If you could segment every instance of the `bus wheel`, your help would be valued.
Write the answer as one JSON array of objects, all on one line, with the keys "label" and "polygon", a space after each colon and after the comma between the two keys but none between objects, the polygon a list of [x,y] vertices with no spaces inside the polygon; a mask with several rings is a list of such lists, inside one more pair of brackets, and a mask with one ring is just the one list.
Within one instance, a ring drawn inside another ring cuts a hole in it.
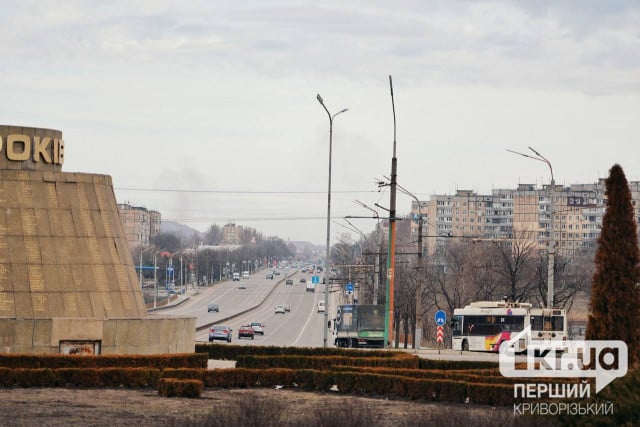
[{"label": "bus wheel", "polygon": [[462,351],[469,351],[469,347],[468,342],[467,340],[463,340],[462,345]]}]

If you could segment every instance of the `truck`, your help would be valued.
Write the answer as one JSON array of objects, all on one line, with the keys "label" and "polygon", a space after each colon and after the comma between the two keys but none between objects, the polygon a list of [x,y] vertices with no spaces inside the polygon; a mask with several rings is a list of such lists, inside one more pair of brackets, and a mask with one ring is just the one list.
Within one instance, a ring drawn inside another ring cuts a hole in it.
[{"label": "truck", "polygon": [[311,281],[307,281],[306,284],[306,292],[315,292],[315,284]]},{"label": "truck", "polygon": [[360,348],[384,348],[385,310],[384,305],[366,305],[348,304],[338,306],[334,324],[335,332],[335,344],[337,347]]}]

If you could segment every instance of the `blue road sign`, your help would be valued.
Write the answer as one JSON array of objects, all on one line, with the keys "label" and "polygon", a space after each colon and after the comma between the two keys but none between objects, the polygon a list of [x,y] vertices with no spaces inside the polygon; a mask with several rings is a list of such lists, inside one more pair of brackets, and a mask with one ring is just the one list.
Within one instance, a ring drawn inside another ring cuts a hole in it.
[{"label": "blue road sign", "polygon": [[315,284],[319,284],[319,276],[315,275],[313,275],[312,278],[312,283]]},{"label": "blue road sign", "polygon": [[354,288],[353,284],[351,283],[347,283],[345,286],[345,290],[348,292],[353,292]]},{"label": "blue road sign", "polygon": [[435,314],[435,321],[438,326],[443,326],[446,322],[446,313],[442,310],[438,310]]}]

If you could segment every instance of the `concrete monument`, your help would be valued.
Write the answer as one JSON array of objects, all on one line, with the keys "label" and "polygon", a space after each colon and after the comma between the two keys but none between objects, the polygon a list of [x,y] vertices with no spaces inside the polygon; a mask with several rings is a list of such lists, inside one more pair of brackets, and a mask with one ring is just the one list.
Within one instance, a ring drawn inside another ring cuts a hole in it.
[{"label": "concrete monument", "polygon": [[195,319],[187,318],[148,316],[123,227],[119,217],[111,177],[104,175],[62,172],[65,149],[62,132],[55,130],[0,125],[0,352],[130,354],[194,352]]}]

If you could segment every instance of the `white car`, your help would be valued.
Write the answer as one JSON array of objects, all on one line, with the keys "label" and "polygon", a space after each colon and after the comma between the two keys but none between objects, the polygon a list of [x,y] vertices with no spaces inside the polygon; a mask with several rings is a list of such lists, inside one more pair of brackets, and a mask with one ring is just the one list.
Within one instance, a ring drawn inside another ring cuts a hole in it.
[{"label": "white car", "polygon": [[275,307],[275,314],[281,313],[284,314],[286,313],[286,310],[284,305],[279,305]]},{"label": "white car", "polygon": [[255,334],[265,335],[264,334],[264,327],[265,327],[264,323],[260,322],[252,322],[250,326],[253,328]]}]

